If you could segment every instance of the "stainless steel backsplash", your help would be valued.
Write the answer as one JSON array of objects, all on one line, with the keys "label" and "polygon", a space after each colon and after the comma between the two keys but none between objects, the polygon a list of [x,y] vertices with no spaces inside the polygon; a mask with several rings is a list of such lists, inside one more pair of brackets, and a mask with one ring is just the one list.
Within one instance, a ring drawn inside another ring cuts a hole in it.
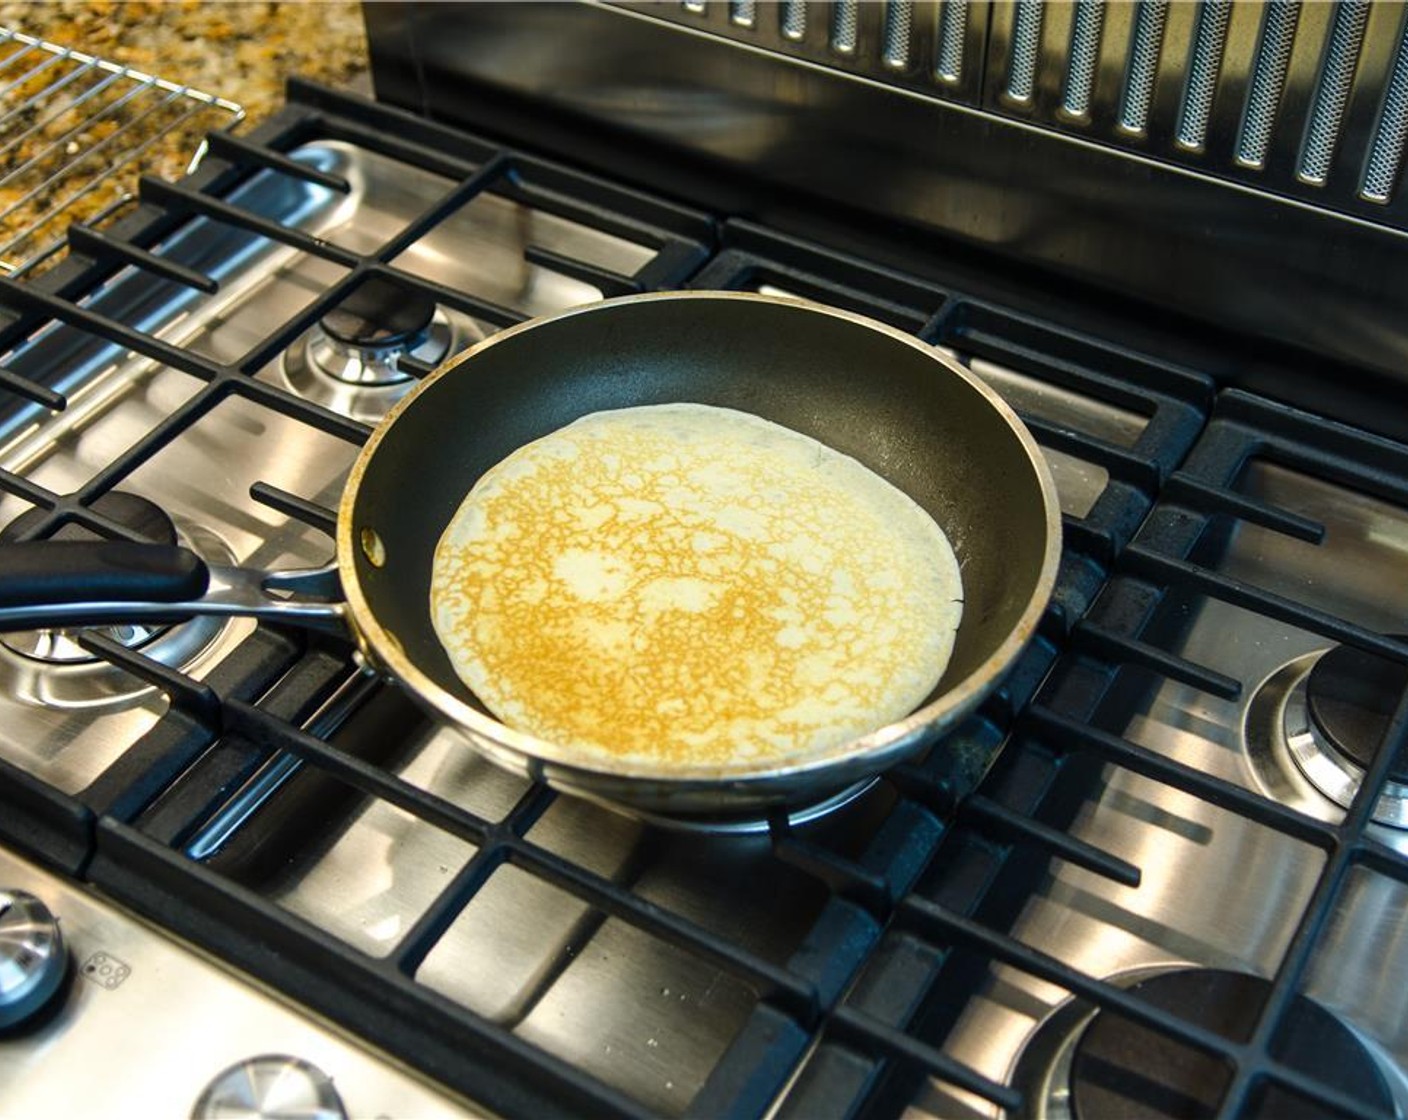
[{"label": "stainless steel backsplash", "polygon": [[[682,3],[368,5],[377,96],[445,120],[491,129],[530,120],[529,111],[506,115],[505,105],[530,106],[583,126],[543,134],[549,147],[644,185],[790,228],[793,192],[804,192],[919,235],[980,245],[1041,274],[1068,276],[1301,356],[1300,381],[1316,381],[1317,361],[1333,362],[1340,386],[1352,369],[1369,395],[1408,381],[1408,195],[1401,166],[1408,127],[1408,31],[1403,4],[1381,0],[1168,2],[893,0],[889,2],[692,0]],[[710,170],[721,169],[760,188],[727,200],[711,193]],[[1297,389],[1261,380],[1253,387],[1297,399]]]},{"label": "stainless steel backsplash", "polygon": [[1106,2],[1102,0],[911,0],[759,3],[701,0],[690,4],[622,3],[617,6],[786,57],[801,59],[932,99],[967,104],[1119,149],[1198,169],[1403,227],[1408,213],[1392,204],[1408,128],[1408,38],[1402,3],[1237,0]]}]

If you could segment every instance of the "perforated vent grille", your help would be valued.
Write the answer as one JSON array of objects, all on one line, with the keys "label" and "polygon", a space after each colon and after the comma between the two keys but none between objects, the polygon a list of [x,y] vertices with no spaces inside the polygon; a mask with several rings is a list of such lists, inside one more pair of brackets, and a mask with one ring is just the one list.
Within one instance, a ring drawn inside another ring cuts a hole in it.
[{"label": "perforated vent grille", "polygon": [[883,57],[886,65],[895,68],[905,68],[909,63],[913,13],[912,0],[889,0],[886,15]]},{"label": "perforated vent grille", "polygon": [[1230,0],[1205,0],[1199,11],[1188,81],[1179,119],[1177,143],[1186,148],[1201,149],[1205,141],[1224,51],[1232,8]]},{"label": "perforated vent grille", "polygon": [[968,0],[947,0],[943,9],[940,22],[938,54],[936,68],[938,76],[945,81],[956,82],[962,77],[964,52],[968,22]]},{"label": "perforated vent grille", "polygon": [[781,5],[781,21],[783,34],[790,39],[801,39],[805,33],[807,17],[807,4],[802,0],[788,0]]},{"label": "perforated vent grille", "polygon": [[844,53],[855,52],[857,42],[858,6],[859,0],[839,0],[833,7],[833,20],[832,43],[833,48]]},{"label": "perforated vent grille", "polygon": [[1299,5],[1291,0],[1271,0],[1266,9],[1237,155],[1238,162],[1251,167],[1260,167],[1264,163],[1286,79],[1299,13]]},{"label": "perforated vent grille", "polygon": [[1016,101],[1029,101],[1034,93],[1036,72],[1040,49],[1044,8],[1039,0],[1018,0],[1013,33],[1011,59],[1008,75],[1007,94]]},{"label": "perforated vent grille", "polygon": [[1120,117],[1120,126],[1127,131],[1142,132],[1146,129],[1164,32],[1168,16],[1168,0],[1139,0],[1132,37],[1129,63]]},{"label": "perforated vent grille", "polygon": [[781,0],[763,4],[752,0],[604,0],[788,57],[821,65],[939,101],[958,101],[1094,142],[1408,229],[1408,193],[1399,189],[1408,145],[1408,4],[1401,0]]},{"label": "perforated vent grille", "polygon": [[1089,111],[1106,8],[1103,0],[1077,0],[1071,32],[1070,62],[1062,107],[1073,116],[1085,116]]},{"label": "perforated vent grille", "polygon": [[1321,74],[1299,170],[1301,179],[1315,183],[1323,182],[1329,171],[1344,115],[1369,13],[1368,0],[1341,0],[1336,8],[1333,30]]},{"label": "perforated vent grille", "polygon": [[1366,171],[1362,193],[1365,198],[1378,202],[1386,201],[1391,193],[1400,168],[1408,129],[1408,26],[1401,32],[1390,82],[1382,113],[1376,128],[1374,140]]}]

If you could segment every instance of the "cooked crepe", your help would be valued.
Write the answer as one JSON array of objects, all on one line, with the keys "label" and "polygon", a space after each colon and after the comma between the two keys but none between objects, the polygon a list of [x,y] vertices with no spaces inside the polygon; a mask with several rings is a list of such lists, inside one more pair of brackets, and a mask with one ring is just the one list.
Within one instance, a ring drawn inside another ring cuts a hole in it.
[{"label": "cooked crepe", "polygon": [[481,477],[451,520],[435,550],[431,597],[434,628],[460,678],[504,724],[599,759],[723,767],[797,759],[882,727],[917,708],[938,683],[950,657],[963,606],[958,562],[943,531],[920,506],[860,463],[799,433],[744,412],[682,402],[594,413],[517,450]]}]

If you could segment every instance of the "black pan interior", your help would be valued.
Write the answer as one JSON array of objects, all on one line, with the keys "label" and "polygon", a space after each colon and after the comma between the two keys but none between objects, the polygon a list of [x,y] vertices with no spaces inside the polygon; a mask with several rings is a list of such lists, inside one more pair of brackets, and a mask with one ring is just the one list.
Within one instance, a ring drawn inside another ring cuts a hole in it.
[{"label": "black pan interior", "polygon": [[743,409],[807,434],[858,459],[923,505],[948,534],[962,565],[966,607],[952,662],[938,693],[976,669],[1014,629],[1037,585],[1048,532],[1040,484],[1021,443],[983,395],[927,353],[864,325],[799,305],[694,297],[605,304],[527,330],[481,350],[424,389],[388,429],[365,471],[352,512],[354,533],[373,528],[385,544],[385,562],[379,569],[358,555],[356,572],[373,614],[417,666],[442,688],[479,706],[453,672],[430,623],[429,588],[433,550],[447,522],[479,476],[518,447],[593,411],[683,400]]}]

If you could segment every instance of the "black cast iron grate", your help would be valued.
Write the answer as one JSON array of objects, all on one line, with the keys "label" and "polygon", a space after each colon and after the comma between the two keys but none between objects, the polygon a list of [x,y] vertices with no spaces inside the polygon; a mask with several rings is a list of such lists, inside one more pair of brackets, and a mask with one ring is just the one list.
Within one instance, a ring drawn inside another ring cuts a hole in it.
[{"label": "black cast iron grate", "polygon": [[[1211,382],[1178,366],[737,222],[723,224],[393,110],[294,83],[295,104],[247,139],[225,138],[199,176],[178,185],[144,179],[141,210],[102,235],[79,231],[66,261],[33,286],[0,285],[0,301],[13,315],[0,340],[10,343],[55,319],[200,378],[204,388],[136,445],[73,494],[58,494],[2,471],[0,487],[49,511],[36,536],[73,520],[107,536],[124,532],[88,507],[224,398],[238,396],[356,444],[369,430],[251,376],[361,281],[388,275],[448,305],[503,325],[519,315],[404,273],[387,262],[477,192],[492,188],[656,247],[656,257],[632,278],[540,254],[541,262],[612,293],[678,286],[739,287],[759,280],[878,316],[966,354],[991,356],[1083,392],[1134,408],[1149,419],[1136,444],[1126,449],[1028,415],[1041,442],[1105,467],[1111,482],[1089,513],[1065,519],[1068,543],[1057,595],[1039,636],[1003,689],[943,750],[887,775],[894,805],[860,852],[842,850],[778,818],[770,826],[773,856],[825,885],[827,899],[803,944],[780,964],[528,839],[556,795],[532,786],[500,821],[475,814],[406,782],[380,763],[338,746],[318,715],[334,693],[359,686],[346,649],[261,629],[203,684],[98,638],[89,647],[166,692],[172,707],[157,729],[77,799],[54,792],[11,766],[0,765],[6,842],[93,883],[459,1091],[507,1114],[649,1114],[646,1105],[415,981],[416,968],[497,868],[512,866],[719,969],[757,992],[757,1007],[688,1108],[693,1115],[760,1115],[802,1069],[788,1108],[823,1102],[829,1111],[890,1110],[886,1086],[922,1070],[1009,1108],[1020,1095],[951,1059],[940,1045],[951,998],[928,999],[932,978],[882,1010],[847,1002],[846,993],[889,929],[1014,965],[1235,1063],[1238,1072],[1222,1108],[1231,1117],[1266,1079],[1343,1112],[1355,1103],[1270,1060],[1265,1047],[1349,867],[1359,862],[1404,880],[1403,862],[1364,835],[1365,817],[1386,771],[1377,765],[1345,823],[1327,826],[1090,728],[1087,719],[1125,663],[1223,692],[1237,686],[1144,640],[1144,629],[1085,617],[1113,566],[1131,578],[1191,583],[1296,617],[1324,634],[1405,658],[1401,645],[1238,586],[1183,559],[1187,552],[1136,531],[1161,493],[1194,522],[1214,511],[1309,535],[1315,527],[1235,492],[1230,475],[1177,469],[1202,428]],[[1056,857],[1133,886],[1139,870],[1064,833],[1065,818],[1102,765],[1113,761],[1322,846],[1331,857],[1250,1045],[1235,1046],[1013,941],[1002,924],[1028,870]],[[387,957],[372,958],[183,852],[192,820],[268,758],[282,754],[476,847]],[[79,304],[98,278],[129,265],[193,287],[211,283],[150,249],[194,215],[236,225],[348,269],[344,277],[234,363],[222,364],[174,347]],[[374,253],[353,253],[247,212],[222,198],[255,168],[342,190],[346,185],[283,154],[306,139],[343,139],[454,178],[452,191]],[[1001,866],[938,895],[915,891],[921,875],[962,845],[976,845]],[[256,486],[254,498],[327,532],[333,515],[302,496]],[[1059,657],[1092,678],[1088,689],[1030,702]],[[65,402],[41,381],[9,371],[2,386],[51,410]],[[1259,411],[1267,406],[1228,394],[1222,409]],[[1024,784],[1008,780],[1025,766],[1036,776]],[[1400,711],[1389,734],[1401,739],[1406,714]],[[699,270],[717,237],[722,249]]]},{"label": "black cast iron grate", "polygon": [[[1274,1085],[1334,1116],[1384,1115],[1365,1103],[1277,1060],[1272,1050],[1356,867],[1408,885],[1408,859],[1373,834],[1370,819],[1408,734],[1408,697],[1400,701],[1350,809],[1338,823],[1316,819],[1247,787],[1201,771],[1101,728],[1105,710],[1127,712],[1150,673],[1230,700],[1242,694],[1242,682],[1170,654],[1130,657],[1127,642],[1139,645],[1177,608],[1171,593],[1188,589],[1395,661],[1408,661],[1408,646],[1336,615],[1228,576],[1193,555],[1230,521],[1257,525],[1313,545],[1324,535],[1323,525],[1239,492],[1235,486],[1247,463],[1256,457],[1405,506],[1408,448],[1238,391],[1220,394],[1211,422],[1181,469],[1167,479],[1160,502],[1115,565],[1114,574],[1091,618],[1076,624],[1073,647],[1015,722],[1013,737],[980,789],[1018,811],[1066,827],[1092,782],[1129,770],[1323,851],[1326,860],[1271,979],[1271,989],[1246,1040],[1237,1042],[1152,1006],[1109,981],[1087,976],[997,931],[1014,919],[1047,867],[1022,865],[1016,853],[975,852],[960,834],[947,837],[933,860],[940,873],[899,903],[893,923],[932,953],[923,963],[896,958],[889,990],[873,1001],[895,1014],[912,1015],[916,1034],[942,1041],[960,1008],[989,962],[999,962],[1054,984],[1100,1009],[1109,1009],[1225,1062],[1232,1073],[1218,1103],[1218,1117],[1245,1116]],[[822,1049],[798,1113],[866,1077],[883,1080],[882,1064],[840,1035],[832,1052]],[[894,1105],[916,1090],[912,1072],[899,1072],[877,1096]],[[945,994],[916,1009],[915,991],[943,986]],[[903,1000],[893,996],[903,980]]]}]

